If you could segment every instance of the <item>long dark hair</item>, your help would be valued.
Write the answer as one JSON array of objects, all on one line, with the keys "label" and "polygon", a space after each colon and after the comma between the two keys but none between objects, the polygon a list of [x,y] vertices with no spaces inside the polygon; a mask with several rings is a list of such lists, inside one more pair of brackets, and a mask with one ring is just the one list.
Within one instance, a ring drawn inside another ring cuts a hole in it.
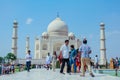
[{"label": "long dark hair", "polygon": [[56,57],[57,59],[57,55],[55,50],[53,53],[54,56],[55,54]]}]

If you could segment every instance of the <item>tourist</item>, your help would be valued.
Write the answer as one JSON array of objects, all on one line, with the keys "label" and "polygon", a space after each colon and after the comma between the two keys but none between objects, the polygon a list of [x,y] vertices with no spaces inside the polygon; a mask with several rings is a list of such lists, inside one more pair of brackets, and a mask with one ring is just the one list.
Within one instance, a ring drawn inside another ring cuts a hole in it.
[{"label": "tourist", "polygon": [[116,68],[116,61],[113,57],[113,61],[114,69]]},{"label": "tourist", "polygon": [[120,57],[118,61],[119,68],[120,70]]},{"label": "tourist", "polygon": [[77,71],[79,74],[81,66],[81,60],[80,62],[81,59],[79,51],[77,50],[76,63]]},{"label": "tourist", "polygon": [[38,64],[35,65],[36,69],[38,69]]},{"label": "tourist", "polygon": [[114,69],[114,62],[112,57],[110,60],[110,69]]},{"label": "tourist", "polygon": [[90,64],[93,69],[95,65],[94,66],[94,62],[92,58],[90,56]]},{"label": "tourist", "polygon": [[30,53],[32,51],[28,50],[28,52],[25,58],[26,58],[26,63],[27,71],[29,72],[30,71],[31,61],[32,57]]},{"label": "tourist", "polygon": [[19,67],[19,72],[22,71],[22,64],[20,64]]},{"label": "tourist", "polygon": [[57,56],[56,51],[54,51],[52,57],[52,66],[54,72],[56,67]]},{"label": "tourist", "polygon": [[49,70],[51,63],[51,57],[49,52],[46,58],[46,64],[47,70]]},{"label": "tourist", "polygon": [[21,65],[21,71],[25,70],[24,69],[24,65],[22,63]]},{"label": "tourist", "polygon": [[61,68],[62,62],[62,53],[60,53],[58,57],[58,60]]},{"label": "tourist", "polygon": [[1,68],[2,70],[1,69],[1,74],[4,74],[4,64],[2,63]]},{"label": "tourist", "polygon": [[82,74],[79,76],[83,76],[84,78],[85,74],[84,65],[86,64],[89,70],[90,75],[93,77],[94,77],[94,76],[91,69],[90,60],[89,54],[91,53],[91,49],[90,48],[87,44],[87,40],[85,38],[83,41],[83,44],[80,46],[79,51],[81,54],[81,66]]},{"label": "tourist", "polygon": [[94,64],[94,68],[97,69],[98,69],[98,55],[95,55]]},{"label": "tourist", "polygon": [[118,57],[116,57],[115,62],[115,68],[118,69],[119,67],[118,61]]},{"label": "tourist", "polygon": [[70,69],[69,62],[69,50],[68,43],[69,45],[69,40],[65,40],[65,44],[61,46],[60,50],[60,54],[63,54],[61,55],[62,61],[62,65],[61,66],[60,73],[65,74],[63,71],[64,67],[65,67],[65,63],[67,63],[67,73],[71,74],[70,73],[69,67]]},{"label": "tourist", "polygon": [[15,71],[14,64],[12,64],[11,67],[11,72],[14,73]]},{"label": "tourist", "polygon": [[[77,53],[74,47],[74,45],[71,45],[70,48],[71,48],[69,60],[70,64],[70,73],[72,69],[74,69],[75,74],[76,72],[76,57]],[[72,67],[73,64],[73,68]]]}]

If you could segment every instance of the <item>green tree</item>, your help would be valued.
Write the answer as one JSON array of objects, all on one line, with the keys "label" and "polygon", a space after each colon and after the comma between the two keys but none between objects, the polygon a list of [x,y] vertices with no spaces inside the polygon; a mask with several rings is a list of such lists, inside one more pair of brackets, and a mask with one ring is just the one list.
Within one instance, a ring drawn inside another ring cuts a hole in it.
[{"label": "green tree", "polygon": [[11,61],[12,61],[16,60],[16,56],[12,53],[8,53],[5,58],[8,60],[9,63],[11,59]]},{"label": "green tree", "polygon": [[0,65],[4,59],[3,57],[0,57]]}]

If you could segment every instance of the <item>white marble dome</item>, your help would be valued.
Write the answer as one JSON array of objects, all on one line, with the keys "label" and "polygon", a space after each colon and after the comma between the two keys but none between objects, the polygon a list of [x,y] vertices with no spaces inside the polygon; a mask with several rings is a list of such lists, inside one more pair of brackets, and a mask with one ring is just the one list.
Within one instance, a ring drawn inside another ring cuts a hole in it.
[{"label": "white marble dome", "polygon": [[49,35],[52,36],[56,36],[60,35],[67,36],[68,34],[68,29],[67,24],[58,17],[56,19],[51,22],[48,26],[47,30]]},{"label": "white marble dome", "polygon": [[68,35],[69,39],[74,40],[75,38],[75,36],[73,32],[70,32]]}]

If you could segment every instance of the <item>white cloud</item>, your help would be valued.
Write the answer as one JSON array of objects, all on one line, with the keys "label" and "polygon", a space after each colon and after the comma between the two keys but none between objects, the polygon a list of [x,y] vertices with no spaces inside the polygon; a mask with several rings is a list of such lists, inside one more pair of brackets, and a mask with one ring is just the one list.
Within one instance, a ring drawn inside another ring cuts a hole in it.
[{"label": "white cloud", "polygon": [[28,18],[26,21],[26,24],[31,24],[33,20],[32,18]]}]

